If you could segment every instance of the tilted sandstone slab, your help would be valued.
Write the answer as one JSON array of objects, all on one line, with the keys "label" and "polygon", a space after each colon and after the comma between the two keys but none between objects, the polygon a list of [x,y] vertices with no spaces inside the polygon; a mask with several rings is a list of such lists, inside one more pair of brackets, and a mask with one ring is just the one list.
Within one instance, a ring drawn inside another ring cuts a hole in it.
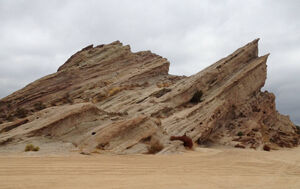
[{"label": "tilted sandstone slab", "polygon": [[277,149],[281,147],[293,147],[299,145],[299,131],[287,116],[280,115],[276,110],[275,97],[272,93],[261,91],[266,79],[266,63],[268,55],[258,57],[258,39],[240,48],[227,57],[222,59],[196,74],[189,77],[168,75],[169,63],[167,59],[147,51],[132,53],[129,46],[124,46],[118,41],[107,45],[89,46],[74,54],[55,73],[42,78],[4,98],[0,102],[0,144],[4,145],[38,140],[42,137],[55,141],[70,142],[84,153],[114,153],[118,154],[139,153],[165,153],[183,150],[182,142],[176,141],[170,141],[170,137],[186,135],[192,139],[195,144],[202,145],[218,144],[246,148],[262,149],[265,145],[272,149]]}]

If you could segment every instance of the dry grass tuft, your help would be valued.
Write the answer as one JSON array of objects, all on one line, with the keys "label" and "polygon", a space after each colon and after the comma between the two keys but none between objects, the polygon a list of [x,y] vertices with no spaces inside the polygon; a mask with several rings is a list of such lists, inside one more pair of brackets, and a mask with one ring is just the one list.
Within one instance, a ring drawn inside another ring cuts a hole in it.
[{"label": "dry grass tuft", "polygon": [[113,87],[115,88],[111,88],[108,92],[107,96],[109,97],[114,95],[122,91],[124,89],[121,87]]},{"label": "dry grass tuft", "polygon": [[32,151],[38,151],[41,149],[37,146],[32,145],[34,144],[27,144],[25,148],[25,152]]},{"label": "dry grass tuft", "polygon": [[150,145],[148,148],[148,154],[155,154],[161,151],[164,147],[160,142],[159,140],[151,140]]},{"label": "dry grass tuft", "polygon": [[172,85],[171,83],[165,82],[160,82],[156,83],[156,86],[159,88],[166,88]]}]

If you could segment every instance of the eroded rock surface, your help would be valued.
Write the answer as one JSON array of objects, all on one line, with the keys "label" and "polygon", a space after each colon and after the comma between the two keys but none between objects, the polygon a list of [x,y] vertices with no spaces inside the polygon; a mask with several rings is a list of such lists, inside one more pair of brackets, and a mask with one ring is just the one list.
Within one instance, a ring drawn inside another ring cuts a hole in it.
[{"label": "eroded rock surface", "polygon": [[55,141],[72,143],[81,153],[88,154],[95,152],[123,154],[134,153],[164,153],[173,152],[184,149],[181,141],[170,141],[170,136],[181,136],[185,135],[191,138],[195,144],[204,145],[216,144],[247,148],[261,149],[265,148],[276,149],[283,147],[293,147],[299,145],[299,132],[296,127],[287,116],[283,116],[276,111],[275,96],[271,93],[261,91],[266,79],[266,63],[268,55],[258,57],[258,40],[255,40],[196,74],[189,77],[168,75],[169,63],[167,59],[147,51],[132,53],[129,46],[124,46],[118,41],[105,45],[100,45],[95,47],[91,45],[74,54],[60,67],[56,73],[46,76],[28,85],[22,89],[0,100],[0,151],[2,146],[24,143],[44,139]]}]

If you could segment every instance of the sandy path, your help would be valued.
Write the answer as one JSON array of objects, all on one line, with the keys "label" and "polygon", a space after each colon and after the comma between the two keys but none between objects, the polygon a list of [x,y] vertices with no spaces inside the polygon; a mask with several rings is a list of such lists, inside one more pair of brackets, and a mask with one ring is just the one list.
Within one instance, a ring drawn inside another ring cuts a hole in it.
[{"label": "sandy path", "polygon": [[32,189],[61,188],[67,189],[82,188],[128,188],[132,189],[137,188],[141,189],[168,188],[177,189],[186,188],[190,189],[209,188],[256,188],[300,189],[300,148],[290,150],[267,152],[250,150],[230,149],[199,149],[195,152],[189,152],[184,154],[152,156],[142,155],[118,156],[104,155],[90,156],[76,155],[61,157],[40,157],[0,156],[0,188],[28,188]]}]

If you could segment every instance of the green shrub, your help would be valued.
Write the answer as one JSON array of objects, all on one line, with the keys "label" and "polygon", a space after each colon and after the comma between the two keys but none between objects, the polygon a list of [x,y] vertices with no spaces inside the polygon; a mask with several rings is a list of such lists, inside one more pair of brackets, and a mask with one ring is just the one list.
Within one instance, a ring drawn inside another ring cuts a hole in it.
[{"label": "green shrub", "polygon": [[244,135],[243,132],[239,131],[237,134],[237,136],[243,136]]},{"label": "green shrub", "polygon": [[27,144],[25,148],[25,152],[32,151],[38,151],[41,149],[37,146],[32,145],[34,144]]},{"label": "green shrub", "polygon": [[35,146],[33,150],[34,151],[39,151],[41,149],[37,146]]}]

